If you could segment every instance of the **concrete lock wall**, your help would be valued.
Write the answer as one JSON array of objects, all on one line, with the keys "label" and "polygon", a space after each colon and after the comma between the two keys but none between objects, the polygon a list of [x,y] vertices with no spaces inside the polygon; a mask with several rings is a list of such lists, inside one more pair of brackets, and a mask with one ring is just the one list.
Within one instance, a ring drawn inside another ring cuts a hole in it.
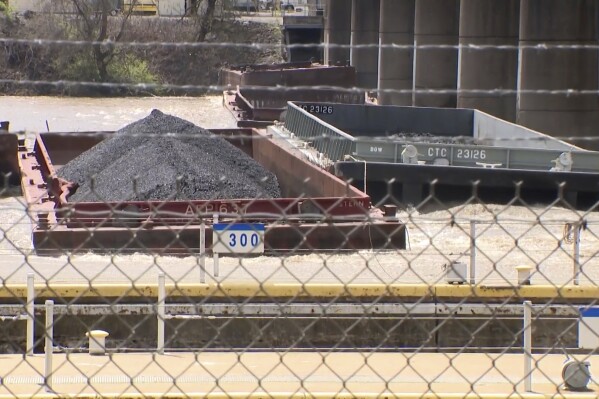
[{"label": "concrete lock wall", "polygon": [[[165,327],[166,348],[211,348],[215,349],[250,348],[263,348],[267,349],[288,347],[303,348],[329,348],[334,345],[339,348],[373,347],[390,348],[417,348],[440,349],[468,347],[473,350],[484,348],[512,348],[517,350],[521,345],[522,321],[515,319],[485,318],[439,319],[408,317],[377,317],[372,315],[359,320],[352,318],[240,318],[206,318],[199,320],[168,320]],[[157,333],[156,315],[139,315],[101,316],[61,315],[54,323],[55,346],[84,349],[89,344],[85,334],[90,328],[106,330],[110,334],[105,346],[109,349],[124,348],[145,350],[156,347]],[[533,342],[535,347],[555,348],[560,352],[562,347],[573,348],[577,345],[577,321],[570,319],[540,319],[533,322]],[[3,333],[0,337],[0,353],[24,353],[25,345],[25,321],[0,321]],[[36,327],[36,352],[43,352],[43,330]],[[37,317],[36,326],[43,326],[43,317]]]},{"label": "concrete lock wall", "polygon": [[[516,97],[518,62],[518,46],[520,0],[504,0],[500,1],[478,0],[461,0],[460,9],[459,41],[460,45],[458,71],[458,89],[457,106],[461,108],[475,108],[505,120],[516,121]],[[469,48],[470,45],[477,46],[512,46],[512,49],[484,48]],[[474,93],[470,90],[495,91],[488,93]],[[512,93],[501,92],[510,90]]]},{"label": "concrete lock wall", "polygon": [[356,67],[358,85],[360,88],[373,89],[377,88],[378,82],[378,54],[379,32],[379,16],[380,0],[352,0],[351,39],[351,43],[352,47],[350,53],[351,66]]},{"label": "concrete lock wall", "polygon": [[[384,105],[412,105],[412,96],[411,91],[413,83],[413,59],[414,52],[412,47],[414,39],[414,20],[415,0],[380,0],[380,34],[379,65],[378,73],[379,77],[378,84],[378,103]],[[394,45],[410,46],[410,48],[401,49],[390,47]],[[393,90],[401,90],[406,92],[396,94]]]},{"label": "concrete lock wall", "polygon": [[324,63],[328,65],[344,65],[349,63],[350,57],[351,23],[351,3],[346,0],[327,0],[325,11],[325,19],[324,40],[325,44],[333,45],[330,47],[326,47],[324,53]]},{"label": "concrete lock wall", "polygon": [[[457,87],[457,72],[458,52],[457,48],[459,28],[459,0],[416,0],[415,9],[414,42],[414,90],[447,90],[449,93],[413,93],[413,106],[450,107],[455,107],[457,102],[455,91]],[[420,48],[427,45],[443,45],[456,46],[456,48],[443,49],[437,48]]]},{"label": "concrete lock wall", "polygon": [[[599,70],[597,49],[571,48],[559,49],[555,48],[543,49],[520,48],[520,74],[517,117],[517,123],[555,136],[566,137],[599,135],[599,97],[596,92],[599,87],[598,80]],[[532,46],[542,43],[549,45],[598,45],[598,12],[599,2],[592,0],[522,0],[520,15],[520,46]],[[556,94],[527,92],[538,90],[566,90],[568,89],[593,91],[589,94],[569,93]],[[599,149],[599,141],[571,141],[587,149]]]}]

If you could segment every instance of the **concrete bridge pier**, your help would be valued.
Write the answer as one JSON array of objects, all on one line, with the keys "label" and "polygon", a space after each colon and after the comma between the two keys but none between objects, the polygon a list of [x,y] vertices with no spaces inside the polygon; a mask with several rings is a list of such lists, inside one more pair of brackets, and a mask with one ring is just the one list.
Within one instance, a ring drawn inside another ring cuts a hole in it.
[{"label": "concrete bridge pier", "polygon": [[380,0],[380,29],[379,41],[380,39],[378,74],[378,103],[382,105],[399,105],[408,106],[412,105],[412,94],[408,92],[403,93],[385,92],[383,90],[402,90],[407,91],[412,89],[413,81],[413,48],[399,49],[384,46],[395,45],[413,46],[414,37],[414,14],[415,0]]},{"label": "concrete bridge pier", "polygon": [[455,92],[457,88],[457,74],[458,52],[457,48],[441,49],[433,49],[421,48],[417,46],[430,45],[444,45],[457,46],[459,29],[459,0],[416,0],[415,7],[414,43],[414,79],[413,90],[421,90],[434,89],[454,91],[452,93],[413,93],[413,106],[445,107],[455,107],[457,102],[457,96]]},{"label": "concrete bridge pier", "polygon": [[[460,7],[459,40],[460,45],[458,69],[458,84],[457,107],[462,108],[474,108],[503,119],[514,122],[516,118],[516,97],[518,62],[518,49],[520,0],[461,0]],[[491,46],[514,46],[510,50],[496,48],[484,49],[469,48],[470,45]],[[485,93],[473,93],[468,90],[497,90],[497,92]],[[500,93],[501,90],[512,90],[511,94]]]},{"label": "concrete bridge pier", "polygon": [[[597,95],[599,70],[597,49],[571,48],[552,48],[546,49],[522,48],[522,46],[534,46],[540,43],[551,45],[598,45],[599,2],[595,0],[521,0],[520,21],[520,54],[517,123],[551,135],[563,137],[599,135],[599,95]],[[572,93],[557,94],[526,92],[537,90],[565,90],[568,89],[594,91],[588,94]],[[587,141],[571,141],[588,149],[599,149],[599,140]]]},{"label": "concrete bridge pier", "polygon": [[351,19],[351,8],[348,4],[348,0],[327,0],[325,11],[324,43],[334,45],[330,48],[325,48],[324,55],[324,63],[328,65],[346,64],[349,63],[350,57]]},{"label": "concrete bridge pier", "polygon": [[[357,71],[357,79],[359,87],[369,89],[376,89],[378,84],[378,70],[379,14],[380,0],[352,0],[351,5],[351,43],[352,47],[350,53],[351,65],[355,67]],[[365,45],[365,47],[356,47],[354,46]]]}]

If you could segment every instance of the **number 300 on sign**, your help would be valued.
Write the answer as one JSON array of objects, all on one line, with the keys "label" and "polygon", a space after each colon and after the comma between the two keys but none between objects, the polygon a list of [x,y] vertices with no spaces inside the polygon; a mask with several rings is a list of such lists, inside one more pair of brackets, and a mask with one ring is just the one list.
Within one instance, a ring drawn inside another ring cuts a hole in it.
[{"label": "number 300 on sign", "polygon": [[217,253],[264,253],[264,233],[265,229],[263,224],[227,224],[223,223],[213,225],[213,251]]},{"label": "number 300 on sign", "polygon": [[260,238],[257,233],[249,233],[251,234],[236,232],[228,233],[229,237],[229,241],[227,245],[231,248],[242,247],[247,247],[249,244],[251,247],[255,247],[260,243]]}]

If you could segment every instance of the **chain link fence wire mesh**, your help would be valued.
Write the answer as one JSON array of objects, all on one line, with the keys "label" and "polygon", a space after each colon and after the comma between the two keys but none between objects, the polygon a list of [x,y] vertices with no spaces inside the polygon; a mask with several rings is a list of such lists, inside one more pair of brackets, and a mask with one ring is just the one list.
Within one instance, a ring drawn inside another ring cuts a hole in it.
[{"label": "chain link fence wire mesh", "polygon": [[[0,79],[5,88],[168,94],[209,95],[200,101],[178,98],[75,99],[14,97],[1,101],[2,118],[22,119],[13,104],[32,104],[32,120],[49,111],[56,114],[44,128],[25,128],[16,134],[0,133],[10,151],[0,151],[19,165],[20,177],[6,175],[0,192],[0,338],[1,397],[211,397],[215,398],[372,397],[568,397],[595,396],[598,334],[599,229],[596,164],[577,170],[587,152],[557,143],[549,163],[530,175],[510,175],[510,185],[499,184],[507,165],[479,157],[485,144],[464,133],[449,143],[445,134],[382,136],[367,144],[375,154],[384,143],[401,143],[391,163],[356,156],[358,139],[329,122],[325,135],[318,129],[330,106],[310,111],[310,104],[289,104],[288,118],[271,129],[237,129],[221,103],[221,92],[231,89],[214,80],[157,82],[103,81],[95,79],[49,79],[26,73]],[[207,54],[222,48],[229,56],[253,51],[277,53],[282,43],[261,42],[148,40],[141,42],[110,38],[100,41],[68,37],[21,38],[0,36],[6,59],[40,68],[32,54],[114,50],[121,60],[158,47],[163,57],[188,52]],[[447,151],[473,151],[470,165],[432,164]],[[506,137],[513,153],[548,141],[546,136]],[[547,44],[530,46],[533,51],[599,50],[599,45]],[[570,88],[531,90],[532,94],[597,96],[599,91]],[[454,182],[424,175],[418,181],[401,178],[420,176],[419,168],[435,168],[456,176]],[[469,46],[468,51],[515,51],[522,46]],[[401,165],[401,177],[374,179],[383,168]],[[471,90],[495,97],[523,92],[514,89]],[[293,112],[311,120],[308,131],[294,125]],[[344,162],[360,172],[351,178],[338,172]],[[423,89],[419,93],[456,94],[457,89]],[[597,137],[565,136],[555,140],[597,141]],[[457,49],[461,46],[422,45],[419,49]],[[354,95],[365,88],[332,87]],[[299,89],[332,89],[326,85],[304,85]],[[383,90],[389,93],[412,94],[413,90]],[[474,179],[463,170],[484,171]],[[403,51],[417,46],[388,45]],[[287,49],[314,45],[290,44]],[[437,158],[426,158],[430,147]],[[281,87],[261,87],[276,93]],[[90,21],[104,14],[90,13]],[[110,16],[111,24],[124,17]]]}]

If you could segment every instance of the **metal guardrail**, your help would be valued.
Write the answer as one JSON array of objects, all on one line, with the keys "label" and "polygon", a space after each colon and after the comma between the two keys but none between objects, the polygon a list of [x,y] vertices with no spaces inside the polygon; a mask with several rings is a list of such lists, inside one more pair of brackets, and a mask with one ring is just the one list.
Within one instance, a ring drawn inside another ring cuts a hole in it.
[{"label": "metal guardrail", "polygon": [[[170,320],[212,320],[216,318],[233,319],[241,317],[248,318],[308,318],[319,320],[324,317],[335,319],[362,319],[366,314],[371,322],[378,319],[417,320],[437,321],[442,324],[449,320],[476,321],[485,324],[492,322],[502,322],[524,320],[524,327],[530,327],[533,315],[535,322],[554,321],[574,326],[581,321],[581,313],[585,307],[575,307],[568,304],[556,305],[541,304],[533,306],[531,302],[507,304],[503,303],[488,304],[438,303],[406,303],[402,302],[386,303],[371,302],[353,303],[241,303],[237,304],[225,303],[207,303],[201,304],[167,303],[168,293],[165,272],[160,272],[158,276],[157,296],[145,298],[156,303],[128,303],[107,305],[89,304],[62,304],[46,299],[44,305],[36,305],[36,293],[33,273],[27,274],[27,305],[0,305],[0,320],[27,320],[26,336],[28,357],[34,355],[35,337],[35,316],[45,315],[46,321],[44,331],[46,362],[46,376],[50,376],[52,367],[52,353],[54,352],[53,333],[55,326],[55,316],[58,320],[66,316],[110,317],[143,316],[154,316],[157,322],[156,345],[157,352],[163,354],[165,349],[165,336],[166,322]],[[97,337],[90,333],[90,351],[97,349],[92,343]],[[531,340],[532,332],[528,331],[528,347],[532,348]],[[106,349],[102,340],[102,353]],[[425,342],[420,350],[428,347]],[[63,347],[62,350],[78,350]]]}]

